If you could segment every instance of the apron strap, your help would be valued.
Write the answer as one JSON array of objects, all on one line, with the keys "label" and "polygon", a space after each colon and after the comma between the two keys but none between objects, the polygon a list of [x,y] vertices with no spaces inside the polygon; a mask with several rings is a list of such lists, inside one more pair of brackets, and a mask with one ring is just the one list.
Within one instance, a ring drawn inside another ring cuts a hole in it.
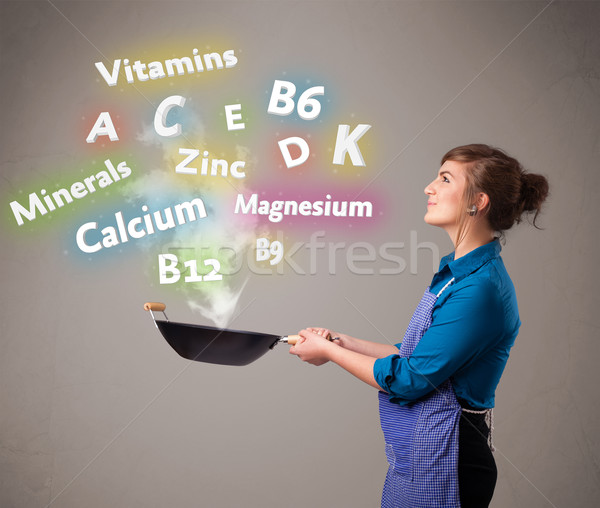
[{"label": "apron strap", "polygon": [[437,294],[436,297],[439,298],[440,296],[447,288],[455,279],[454,276]]},{"label": "apron strap", "polygon": [[464,412],[474,414],[485,414],[485,420],[487,425],[489,429],[488,438],[488,444],[492,452],[496,450],[493,444],[493,435],[492,437],[494,427],[493,425],[494,421],[493,416],[493,408],[486,409],[482,410],[473,410],[467,409],[463,407],[462,410]]}]

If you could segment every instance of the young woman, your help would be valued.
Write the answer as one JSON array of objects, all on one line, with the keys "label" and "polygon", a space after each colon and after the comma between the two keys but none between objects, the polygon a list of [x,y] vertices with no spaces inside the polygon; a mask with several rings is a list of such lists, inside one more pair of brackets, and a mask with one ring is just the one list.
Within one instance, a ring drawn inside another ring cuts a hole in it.
[{"label": "young woman", "polygon": [[428,200],[425,222],[445,229],[456,249],[441,260],[439,270],[426,290],[410,322],[402,342],[394,346],[366,341],[322,328],[308,328],[300,331],[301,339],[289,351],[304,361],[317,365],[332,361],[363,381],[379,390],[380,415],[389,466],[382,497],[382,508],[487,507],[493,495],[497,473],[489,439],[491,409],[494,405],[494,394],[520,326],[514,287],[501,259],[499,237],[528,212],[535,212],[533,224],[548,193],[546,177],[525,172],[519,162],[498,149],[482,144],[456,147],[444,155],[438,175],[424,190]]}]

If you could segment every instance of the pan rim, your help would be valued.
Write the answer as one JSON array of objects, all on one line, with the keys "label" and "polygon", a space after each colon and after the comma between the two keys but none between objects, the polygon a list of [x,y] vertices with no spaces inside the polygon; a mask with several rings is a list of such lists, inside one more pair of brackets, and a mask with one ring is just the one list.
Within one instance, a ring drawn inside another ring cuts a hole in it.
[{"label": "pan rim", "polygon": [[190,328],[196,328],[218,332],[222,332],[235,333],[245,334],[255,336],[267,337],[272,337],[275,339],[279,339],[283,336],[274,334],[250,331],[216,327],[208,325],[202,325],[191,323],[185,323],[176,321],[155,319],[157,323],[161,323],[169,325],[177,325]]}]

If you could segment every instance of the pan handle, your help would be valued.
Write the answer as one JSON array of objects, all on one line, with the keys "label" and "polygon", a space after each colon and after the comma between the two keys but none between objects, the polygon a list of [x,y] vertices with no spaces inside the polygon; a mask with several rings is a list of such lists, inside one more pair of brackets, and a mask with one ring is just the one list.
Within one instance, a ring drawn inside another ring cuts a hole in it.
[{"label": "pan handle", "polygon": [[164,303],[156,302],[146,302],[143,307],[145,311],[150,311],[153,320],[156,326],[156,320],[154,314],[155,310],[157,312],[162,312],[167,322],[168,321],[169,321],[167,316],[165,312],[166,306]]},{"label": "pan handle", "polygon": [[149,311],[160,311],[164,312],[165,308],[166,310],[166,306],[164,303],[156,302],[146,302],[144,305],[144,310]]},{"label": "pan handle", "polygon": [[280,338],[279,342],[286,343],[290,345],[295,345],[298,341],[300,337],[300,335],[288,335]]}]

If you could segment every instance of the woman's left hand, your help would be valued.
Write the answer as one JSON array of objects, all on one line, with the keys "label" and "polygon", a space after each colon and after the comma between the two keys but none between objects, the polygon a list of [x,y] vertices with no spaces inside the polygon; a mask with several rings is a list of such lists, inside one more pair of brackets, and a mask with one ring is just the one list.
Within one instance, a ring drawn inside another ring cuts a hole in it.
[{"label": "woman's left hand", "polygon": [[298,356],[301,360],[316,366],[320,366],[329,361],[328,353],[331,347],[340,347],[318,334],[313,332],[308,329],[304,329],[299,332],[300,338],[296,344],[290,348],[290,353]]}]

